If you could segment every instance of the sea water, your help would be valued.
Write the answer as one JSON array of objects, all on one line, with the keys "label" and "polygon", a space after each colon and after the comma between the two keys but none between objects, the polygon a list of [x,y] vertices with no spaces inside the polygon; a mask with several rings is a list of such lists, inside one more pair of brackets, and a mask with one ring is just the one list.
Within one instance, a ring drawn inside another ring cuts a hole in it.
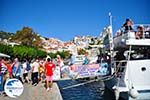
[{"label": "sea water", "polygon": [[63,99],[64,100],[103,100],[104,87],[103,82],[97,81],[87,82],[89,81],[91,81],[86,79],[82,80],[80,79],[78,80],[69,80],[61,81],[57,82],[59,86]]}]

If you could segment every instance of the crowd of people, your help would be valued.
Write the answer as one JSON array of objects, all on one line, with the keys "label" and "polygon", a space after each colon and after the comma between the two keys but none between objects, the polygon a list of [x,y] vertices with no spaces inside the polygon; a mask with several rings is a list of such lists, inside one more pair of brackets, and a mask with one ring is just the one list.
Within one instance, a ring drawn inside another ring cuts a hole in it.
[{"label": "crowd of people", "polygon": [[[47,91],[51,90],[53,82],[53,74],[56,67],[59,67],[60,71],[60,77],[63,77],[63,73],[61,69],[64,65],[63,60],[59,54],[58,56],[57,54],[56,59],[52,59],[49,57],[42,59],[34,59],[32,60],[24,59],[20,61],[18,58],[13,58],[15,59],[11,60],[8,58],[0,58],[0,77],[2,77],[3,88],[0,91],[4,91],[4,86],[7,79],[15,78],[19,80],[24,84],[33,84],[31,85],[35,86],[39,84],[39,82],[45,83],[45,87]],[[110,62],[107,55],[102,55],[104,54],[100,55],[99,55],[96,62],[94,63],[104,63],[106,64],[108,68],[109,61]],[[83,62],[83,65],[88,65],[90,62],[89,57],[88,59],[88,54],[85,54],[85,58]],[[107,62],[107,64],[105,63]]]},{"label": "crowd of people", "polygon": [[0,84],[1,90],[0,88],[0,93],[4,93],[4,86],[7,79],[15,78],[19,80],[24,84],[33,84],[31,85],[36,86],[41,80],[41,82],[45,82],[45,86],[48,92],[52,87],[53,79],[53,72],[56,67],[61,67],[63,65],[63,61],[59,55],[58,54],[56,59],[52,59],[49,57],[48,57],[45,59],[34,59],[30,61],[26,59],[24,59],[21,61],[20,62],[18,58],[11,60],[8,58],[4,58],[0,57],[0,80],[2,84]]}]

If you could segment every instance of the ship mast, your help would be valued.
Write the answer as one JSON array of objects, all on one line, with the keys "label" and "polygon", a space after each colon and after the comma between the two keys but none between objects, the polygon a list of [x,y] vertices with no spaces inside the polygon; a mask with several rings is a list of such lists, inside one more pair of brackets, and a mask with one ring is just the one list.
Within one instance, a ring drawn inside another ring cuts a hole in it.
[{"label": "ship mast", "polygon": [[[112,62],[114,61],[113,52],[114,48],[113,41],[113,36],[112,23],[112,16],[110,11],[109,14],[109,42],[110,46],[109,44],[110,48],[110,52],[111,62],[111,69],[113,67],[113,63]],[[112,72],[113,74],[113,71]]]}]

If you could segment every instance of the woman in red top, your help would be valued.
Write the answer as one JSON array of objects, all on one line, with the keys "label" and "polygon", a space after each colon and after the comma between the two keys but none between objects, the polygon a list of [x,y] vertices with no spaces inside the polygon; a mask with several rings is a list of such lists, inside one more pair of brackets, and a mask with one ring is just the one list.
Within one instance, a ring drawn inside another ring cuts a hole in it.
[{"label": "woman in red top", "polygon": [[[45,66],[46,82],[47,90],[48,92],[51,87],[53,82],[53,73],[55,66],[55,64],[51,62],[53,61],[49,58],[48,58],[46,63]],[[51,85],[49,87],[49,81]]]},{"label": "woman in red top", "polygon": [[11,62],[12,61],[8,60],[6,66],[7,66],[8,74],[9,72],[9,77],[12,78],[12,67]]}]

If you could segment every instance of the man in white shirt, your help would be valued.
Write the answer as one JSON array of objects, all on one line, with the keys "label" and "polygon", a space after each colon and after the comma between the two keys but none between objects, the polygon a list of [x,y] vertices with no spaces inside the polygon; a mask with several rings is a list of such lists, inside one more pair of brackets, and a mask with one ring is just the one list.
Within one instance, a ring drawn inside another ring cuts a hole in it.
[{"label": "man in white shirt", "polygon": [[23,65],[22,63],[23,69],[23,74],[24,82],[30,83],[29,79],[28,74],[30,70],[31,69],[27,67],[31,67],[30,66],[29,62],[25,59]]},{"label": "man in white shirt", "polygon": [[38,61],[38,59],[34,61],[31,65],[31,70],[32,74],[31,77],[32,81],[32,85],[36,86],[38,83],[38,72],[40,65]]}]

